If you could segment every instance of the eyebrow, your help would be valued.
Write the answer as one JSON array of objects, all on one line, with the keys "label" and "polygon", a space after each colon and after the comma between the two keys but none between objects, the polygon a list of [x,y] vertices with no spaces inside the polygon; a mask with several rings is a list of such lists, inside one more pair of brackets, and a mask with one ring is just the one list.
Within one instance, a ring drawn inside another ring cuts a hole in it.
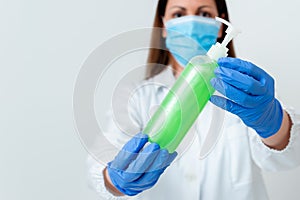
[{"label": "eyebrow", "polygon": [[179,8],[182,10],[186,10],[187,9],[181,6],[175,6],[177,5],[170,7],[170,9]]},{"label": "eyebrow", "polygon": [[[177,5],[170,7],[170,9],[179,8],[182,10],[186,10],[186,8],[181,6],[175,6]],[[206,7],[212,7],[208,5],[204,5],[199,7],[196,9],[200,10]]]}]

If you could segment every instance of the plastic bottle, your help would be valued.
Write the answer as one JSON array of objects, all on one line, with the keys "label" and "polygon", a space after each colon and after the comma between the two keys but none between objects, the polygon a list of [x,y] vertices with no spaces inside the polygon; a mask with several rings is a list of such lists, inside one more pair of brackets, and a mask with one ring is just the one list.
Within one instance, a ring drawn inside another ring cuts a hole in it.
[{"label": "plastic bottle", "polygon": [[214,92],[214,88],[211,86],[210,81],[214,76],[214,69],[218,66],[217,61],[220,57],[226,57],[228,50],[226,47],[231,40],[240,32],[232,27],[230,23],[220,18],[215,19],[227,25],[229,27],[226,31],[227,34],[222,43],[223,44],[217,43],[211,47],[207,54],[194,57],[190,61],[160,105],[157,110],[151,118],[142,133],[149,134],[149,141],[159,144],[161,148],[167,149],[170,153],[174,152],[203,109]]}]

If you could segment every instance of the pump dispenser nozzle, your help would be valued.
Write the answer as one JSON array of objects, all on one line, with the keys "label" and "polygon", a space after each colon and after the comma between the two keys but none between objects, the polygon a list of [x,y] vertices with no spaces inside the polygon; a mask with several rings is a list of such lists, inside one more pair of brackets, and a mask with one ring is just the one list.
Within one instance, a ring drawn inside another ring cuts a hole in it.
[{"label": "pump dispenser nozzle", "polygon": [[207,54],[211,59],[216,60],[217,60],[222,57],[226,57],[228,55],[227,53],[229,49],[226,47],[233,38],[237,36],[240,32],[239,30],[235,28],[227,21],[221,18],[217,17],[216,16],[216,20],[228,26],[228,27],[225,32],[227,33],[222,43],[221,44],[218,42],[210,48]]}]

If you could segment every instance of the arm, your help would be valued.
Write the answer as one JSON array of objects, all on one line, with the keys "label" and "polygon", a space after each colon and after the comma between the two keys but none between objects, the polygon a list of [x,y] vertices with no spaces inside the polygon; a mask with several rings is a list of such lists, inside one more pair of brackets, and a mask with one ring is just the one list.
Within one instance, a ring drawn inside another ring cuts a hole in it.
[{"label": "arm", "polygon": [[271,171],[276,171],[289,169],[297,167],[300,163],[300,158],[298,155],[300,151],[299,125],[300,121],[300,117],[293,111],[284,110],[279,101],[275,98],[274,79],[268,74],[260,68],[249,62],[234,58],[223,58],[218,61],[219,66],[215,71],[216,77],[211,82],[215,89],[228,98],[217,96],[211,96],[212,103],[238,116],[249,128],[250,145],[252,152],[252,156],[257,165],[261,168]]},{"label": "arm", "polygon": [[[252,157],[255,162],[262,170],[274,172],[279,171],[289,170],[299,166],[300,164],[300,158],[299,154],[300,150],[300,113],[297,113],[293,108],[286,108],[285,112],[290,120],[291,126],[290,130],[287,137],[283,132],[277,132],[273,138],[268,138],[274,143],[266,145],[263,138],[262,140],[253,129],[249,129],[249,137]],[[276,137],[282,138],[277,140]],[[283,124],[281,128],[285,128]]]},{"label": "arm", "polygon": [[290,117],[287,113],[288,112],[284,111],[283,116],[283,118],[281,126],[277,133],[276,133],[272,136],[268,138],[262,138],[263,143],[269,147],[276,150],[283,150],[288,145],[290,137],[290,132],[292,125],[292,123]]}]

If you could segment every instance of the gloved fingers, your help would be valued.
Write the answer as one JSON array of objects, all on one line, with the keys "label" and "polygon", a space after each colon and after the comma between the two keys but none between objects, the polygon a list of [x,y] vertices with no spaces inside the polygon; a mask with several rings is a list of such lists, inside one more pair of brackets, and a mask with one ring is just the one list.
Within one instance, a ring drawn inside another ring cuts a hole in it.
[{"label": "gloved fingers", "polygon": [[159,145],[155,143],[151,143],[142,150],[133,162],[132,161],[126,170],[126,171],[122,173],[122,177],[128,182],[131,182],[139,178],[152,164],[160,151],[160,149]]},{"label": "gloved fingers", "polygon": [[168,159],[165,164],[166,168],[167,167],[174,161],[178,154],[176,151],[170,154],[169,155]]},{"label": "gloved fingers", "polygon": [[[170,162],[170,155],[167,150],[162,150],[161,152],[160,150],[155,160],[155,162],[160,164],[153,164],[147,169],[145,173],[139,173],[123,172],[117,175],[119,176],[114,180],[116,180],[121,183],[120,184],[119,186],[123,188],[126,188],[126,190],[135,191],[142,191],[150,188],[156,183],[158,179],[165,169],[167,164]],[[153,144],[150,146],[158,146],[157,144]],[[154,170],[154,166],[158,167]],[[158,163],[157,160],[161,160]],[[163,168],[160,166],[166,166]]]},{"label": "gloved fingers", "polygon": [[[164,149],[160,151],[160,156],[164,160],[156,163],[159,163],[159,165],[155,164],[151,166],[151,170],[147,170],[142,176],[131,184],[131,186],[134,186],[138,188],[148,189],[152,187],[158,180],[161,175],[165,170],[177,156],[177,152],[173,152],[172,154],[169,154],[167,150]],[[156,170],[152,170],[155,168],[156,168]],[[159,155],[157,156],[158,158],[159,156]]]},{"label": "gloved fingers", "polygon": [[158,180],[161,175],[170,164],[175,158],[177,155],[177,151],[171,154],[165,149],[163,149],[159,151],[159,153],[154,161],[144,174],[143,174],[136,180],[130,184],[130,188],[134,191],[136,187],[137,188],[145,190],[151,188]]},{"label": "gloved fingers", "polygon": [[239,89],[225,82],[219,78],[213,78],[212,80],[211,78],[211,83],[214,88],[222,94],[231,100],[240,105],[247,108],[251,108],[259,105],[260,103],[261,96],[254,96],[250,95]]},{"label": "gloved fingers", "polygon": [[164,168],[164,166],[165,168],[170,155],[166,149],[161,149],[158,154],[154,161],[153,162],[151,166],[150,165],[146,172],[151,172],[159,170]]},{"label": "gloved fingers", "polygon": [[244,110],[244,108],[232,101],[223,97],[215,95],[212,95],[210,99],[211,102],[217,106],[234,114],[239,116],[240,112],[243,112]]},{"label": "gloved fingers", "polygon": [[153,162],[151,166],[150,165],[146,172],[150,172],[155,171],[162,169],[164,169],[170,165],[172,161],[176,158],[177,154],[177,152],[174,152],[170,154],[166,149],[161,149],[159,153]]},{"label": "gloved fingers", "polygon": [[128,189],[128,191],[127,189],[125,194],[128,196],[134,196],[144,191],[142,190],[132,190]]},{"label": "gloved fingers", "polygon": [[170,154],[166,149],[161,149],[159,153],[154,161],[151,166],[147,169],[146,173],[149,173],[158,171],[163,170],[162,172],[172,163],[178,154],[176,153],[178,152],[174,152]]},{"label": "gloved fingers", "polygon": [[242,73],[233,69],[221,67],[217,67],[215,70],[215,76],[221,79],[225,82],[235,87],[236,88],[240,89],[247,93],[251,95],[262,95],[266,93],[266,89],[265,85],[248,75]]},{"label": "gloved fingers", "polygon": [[162,169],[150,172],[147,172],[143,174],[140,178],[134,181],[129,184],[128,185],[129,189],[134,190],[145,190],[151,188],[156,183],[163,172],[164,172],[165,168]]},{"label": "gloved fingers", "polygon": [[[126,180],[125,181],[122,173],[120,173],[120,171],[109,168],[107,168],[109,174],[112,182],[115,187],[121,192],[129,196],[133,196],[143,191],[144,189],[141,187],[142,186],[133,182],[130,182]],[[150,184],[146,183],[144,184],[148,184],[148,185]]]},{"label": "gloved fingers", "polygon": [[117,155],[111,164],[110,167],[113,168],[120,170],[125,170],[132,161],[137,157],[138,153],[144,146],[148,141],[148,135],[140,133],[136,135],[124,145],[122,149]]},{"label": "gloved fingers", "polygon": [[242,73],[249,75],[253,77],[257,80],[260,81],[266,77],[267,73],[263,70],[255,65],[247,61],[242,60],[237,58],[223,57],[218,60],[218,65],[224,67],[236,70]]},{"label": "gloved fingers", "polygon": [[159,170],[164,169],[169,166],[172,161],[174,160],[177,155],[177,152],[175,152],[171,154],[165,149],[161,149],[156,157],[153,161],[151,165],[145,170],[145,173],[158,171]]},{"label": "gloved fingers", "polygon": [[135,190],[131,189],[131,183],[129,182],[120,181],[116,180],[121,184],[116,184],[116,185],[114,184],[117,189],[124,194],[128,195],[129,196],[134,196],[144,191],[142,190],[144,189],[137,188],[133,189]]},{"label": "gloved fingers", "polygon": [[148,141],[148,135],[142,133],[138,133],[123,146],[122,150],[127,151],[133,153],[138,153]]}]

